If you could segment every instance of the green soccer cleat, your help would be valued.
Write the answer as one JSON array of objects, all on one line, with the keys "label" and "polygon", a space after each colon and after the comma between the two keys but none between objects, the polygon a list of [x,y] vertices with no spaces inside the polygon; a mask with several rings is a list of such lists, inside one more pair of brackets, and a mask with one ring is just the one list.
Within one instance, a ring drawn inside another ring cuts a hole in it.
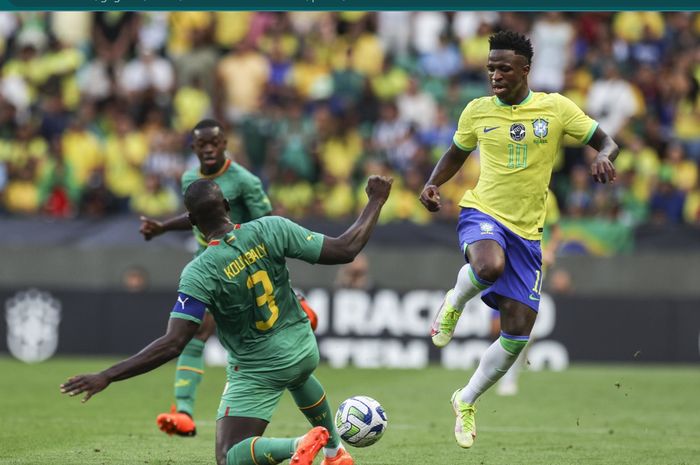
[{"label": "green soccer cleat", "polygon": [[455,435],[456,441],[461,448],[470,448],[473,444],[476,437],[476,429],[475,416],[476,410],[475,405],[464,402],[459,399],[460,388],[452,394],[451,403],[456,416]]},{"label": "green soccer cleat", "polygon": [[454,290],[450,290],[446,295],[444,300],[436,315],[431,327],[431,336],[434,345],[441,348],[447,345],[451,340],[454,334],[456,326],[461,314],[457,309],[448,304],[448,297]]}]

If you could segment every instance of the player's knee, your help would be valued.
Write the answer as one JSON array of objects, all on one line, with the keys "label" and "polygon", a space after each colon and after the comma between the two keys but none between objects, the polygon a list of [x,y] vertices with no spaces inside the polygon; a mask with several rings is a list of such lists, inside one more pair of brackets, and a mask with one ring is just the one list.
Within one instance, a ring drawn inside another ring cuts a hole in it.
[{"label": "player's knee", "polygon": [[227,452],[229,451],[224,451],[222,447],[218,446],[217,445],[216,452],[216,461],[217,465],[226,465],[227,461]]},{"label": "player's knee", "polygon": [[494,257],[487,260],[481,260],[478,262],[472,264],[473,270],[478,278],[485,281],[494,282],[502,275],[505,267],[505,260],[500,257]]},{"label": "player's knee", "polygon": [[227,463],[236,464],[238,463],[237,452],[235,449],[236,444],[241,442],[236,440],[235,442],[226,441],[216,445],[216,453],[217,465],[226,465]]}]

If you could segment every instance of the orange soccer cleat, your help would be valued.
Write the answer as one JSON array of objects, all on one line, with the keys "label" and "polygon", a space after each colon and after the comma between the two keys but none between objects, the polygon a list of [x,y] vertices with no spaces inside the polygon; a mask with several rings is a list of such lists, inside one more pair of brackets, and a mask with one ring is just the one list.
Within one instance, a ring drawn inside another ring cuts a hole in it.
[{"label": "orange soccer cleat", "polygon": [[340,448],[336,456],[332,458],[327,457],[322,460],[321,465],[354,465],[354,461],[348,452],[344,449]]},{"label": "orange soccer cleat", "polygon": [[305,435],[300,440],[296,450],[290,461],[290,464],[297,465],[312,465],[314,459],[323,446],[327,444],[329,437],[328,429],[318,426],[313,428]]},{"label": "orange soccer cleat", "polygon": [[170,413],[163,413],[158,416],[156,421],[160,430],[170,435],[176,434],[180,436],[191,437],[196,435],[196,427],[194,421],[188,414],[176,411],[174,404],[171,408]]},{"label": "orange soccer cleat", "polygon": [[307,315],[311,325],[313,331],[315,331],[317,327],[318,323],[318,317],[314,310],[310,306],[304,295],[300,291],[296,290],[295,291],[296,296],[302,308]]}]

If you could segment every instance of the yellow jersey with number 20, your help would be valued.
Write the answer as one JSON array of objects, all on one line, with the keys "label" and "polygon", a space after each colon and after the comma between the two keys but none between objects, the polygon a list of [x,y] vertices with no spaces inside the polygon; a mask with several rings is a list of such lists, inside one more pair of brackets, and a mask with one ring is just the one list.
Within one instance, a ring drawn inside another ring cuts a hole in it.
[{"label": "yellow jersey with number 20", "polygon": [[541,240],[545,219],[547,194],[554,161],[563,138],[567,134],[584,144],[588,143],[598,125],[570,100],[560,94],[535,92],[530,91],[529,96],[518,105],[507,105],[494,96],[475,99],[468,104],[462,113],[453,140],[456,146],[469,153],[479,147],[481,169],[478,183],[474,189],[466,191],[460,202],[460,206],[474,208],[493,217],[520,236],[529,240]]}]

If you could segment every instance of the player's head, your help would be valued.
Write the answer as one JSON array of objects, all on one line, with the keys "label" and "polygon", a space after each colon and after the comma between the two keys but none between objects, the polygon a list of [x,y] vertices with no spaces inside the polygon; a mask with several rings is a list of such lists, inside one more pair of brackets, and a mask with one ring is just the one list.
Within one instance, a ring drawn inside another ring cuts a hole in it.
[{"label": "player's head", "polygon": [[205,175],[209,175],[217,173],[222,167],[226,161],[225,154],[227,143],[223,125],[217,121],[212,119],[206,119],[199,122],[192,130],[192,148],[199,160],[201,173]]},{"label": "player's head", "polygon": [[194,225],[198,226],[205,235],[228,221],[229,204],[225,199],[219,186],[213,181],[206,179],[199,179],[191,184],[186,190],[184,196],[184,203],[189,215],[190,222]]},{"label": "player's head", "polygon": [[501,31],[489,36],[490,49],[487,66],[488,73],[493,92],[500,100],[511,104],[516,103],[527,95],[528,88],[527,79],[533,54],[532,44],[524,35],[511,31]]}]

